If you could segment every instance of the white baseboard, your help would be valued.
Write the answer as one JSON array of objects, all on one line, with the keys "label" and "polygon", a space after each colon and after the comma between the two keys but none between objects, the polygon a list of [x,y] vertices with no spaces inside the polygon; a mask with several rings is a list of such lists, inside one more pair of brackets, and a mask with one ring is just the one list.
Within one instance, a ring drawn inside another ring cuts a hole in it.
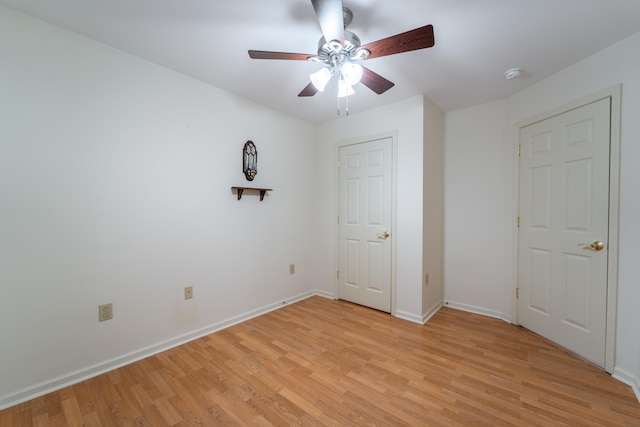
[{"label": "white baseboard", "polygon": [[322,297],[333,300],[337,299],[337,298],[333,293],[325,291],[320,290],[316,290],[314,295]]},{"label": "white baseboard", "polygon": [[511,323],[511,316],[500,312],[484,308],[461,303],[453,301],[445,301],[444,306],[456,309],[486,316],[495,318],[500,319],[508,323]]},{"label": "white baseboard", "polygon": [[423,324],[427,323],[428,320],[432,317],[442,308],[444,304],[444,300],[440,300],[435,304],[424,314],[423,313],[422,322]]},{"label": "white baseboard", "polygon": [[630,386],[635,394],[636,397],[640,404],[640,379],[634,375],[627,372],[619,368],[615,368],[612,377]]},{"label": "white baseboard", "polygon": [[407,312],[402,311],[400,310],[396,310],[395,315],[395,317],[405,320],[420,324],[423,324],[422,316]]},{"label": "white baseboard", "polygon": [[234,325],[278,309],[290,304],[303,300],[312,296],[318,296],[333,299],[331,294],[321,291],[309,291],[259,308],[195,330],[190,332],[106,361],[24,388],[0,397],[0,410],[13,406],[83,381],[170,349]]}]

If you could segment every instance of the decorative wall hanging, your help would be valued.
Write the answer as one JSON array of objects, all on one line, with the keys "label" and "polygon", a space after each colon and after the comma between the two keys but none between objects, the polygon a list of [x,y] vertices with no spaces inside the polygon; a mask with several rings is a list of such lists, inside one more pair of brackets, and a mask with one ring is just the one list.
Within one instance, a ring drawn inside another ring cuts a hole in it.
[{"label": "decorative wall hanging", "polygon": [[245,176],[248,181],[253,181],[257,173],[257,165],[258,157],[257,150],[253,142],[249,140],[245,144],[243,150],[243,172]]},{"label": "decorative wall hanging", "polygon": [[[243,173],[248,181],[253,181],[258,172],[257,167],[257,150],[253,142],[250,140],[245,143],[243,150]],[[240,200],[245,190],[253,190],[259,192],[260,196],[260,201],[264,200],[265,195],[268,191],[272,191],[272,189],[266,188],[260,188],[240,186],[235,186],[230,188],[237,193],[237,199]]]}]

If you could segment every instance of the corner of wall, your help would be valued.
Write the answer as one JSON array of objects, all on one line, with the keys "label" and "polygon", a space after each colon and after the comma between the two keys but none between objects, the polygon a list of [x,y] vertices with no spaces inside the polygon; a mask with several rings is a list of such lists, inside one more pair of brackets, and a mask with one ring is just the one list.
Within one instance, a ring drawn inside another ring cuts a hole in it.
[{"label": "corner of wall", "polygon": [[637,399],[640,404],[640,379],[634,375],[620,368],[616,367],[612,376],[616,379],[630,386],[632,389]]},{"label": "corner of wall", "polygon": [[423,317],[424,322],[429,319],[442,305],[444,297],[444,133],[445,117],[443,112],[424,95],[423,100],[423,257],[422,280],[422,312],[426,313]]}]

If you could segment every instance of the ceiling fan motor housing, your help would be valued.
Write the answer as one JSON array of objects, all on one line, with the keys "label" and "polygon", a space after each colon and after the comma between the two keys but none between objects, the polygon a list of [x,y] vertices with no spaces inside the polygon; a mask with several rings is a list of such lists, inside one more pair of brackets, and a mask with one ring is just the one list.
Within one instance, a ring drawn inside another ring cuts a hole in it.
[{"label": "ceiling fan motor housing", "polygon": [[330,66],[336,63],[341,64],[348,60],[353,61],[366,59],[370,53],[367,49],[359,49],[361,45],[360,38],[353,32],[346,30],[347,26],[353,21],[353,12],[349,9],[343,6],[344,40],[342,46],[338,41],[332,40],[328,42],[324,36],[319,39],[318,46],[318,56],[312,60],[325,63]]},{"label": "ceiling fan motor housing", "polygon": [[344,43],[342,46],[338,43],[334,41],[327,42],[324,36],[319,39],[318,46],[318,56],[323,62],[331,56],[331,54],[338,53],[343,53],[349,56],[353,56],[361,44],[359,37],[351,31],[345,30],[344,33]]}]

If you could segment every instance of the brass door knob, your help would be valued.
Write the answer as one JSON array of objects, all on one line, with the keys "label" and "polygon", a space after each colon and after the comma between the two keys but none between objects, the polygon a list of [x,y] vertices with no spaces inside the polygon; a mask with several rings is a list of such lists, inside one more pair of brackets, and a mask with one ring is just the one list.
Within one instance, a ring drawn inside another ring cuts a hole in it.
[{"label": "brass door knob", "polygon": [[604,248],[605,244],[601,241],[597,241],[597,240],[589,244],[584,243],[578,244],[578,246],[582,246],[583,249],[594,251],[600,251]]},{"label": "brass door knob", "polygon": [[387,232],[389,231],[385,231],[384,233],[378,235],[377,237],[381,239],[386,239],[391,235]]}]

